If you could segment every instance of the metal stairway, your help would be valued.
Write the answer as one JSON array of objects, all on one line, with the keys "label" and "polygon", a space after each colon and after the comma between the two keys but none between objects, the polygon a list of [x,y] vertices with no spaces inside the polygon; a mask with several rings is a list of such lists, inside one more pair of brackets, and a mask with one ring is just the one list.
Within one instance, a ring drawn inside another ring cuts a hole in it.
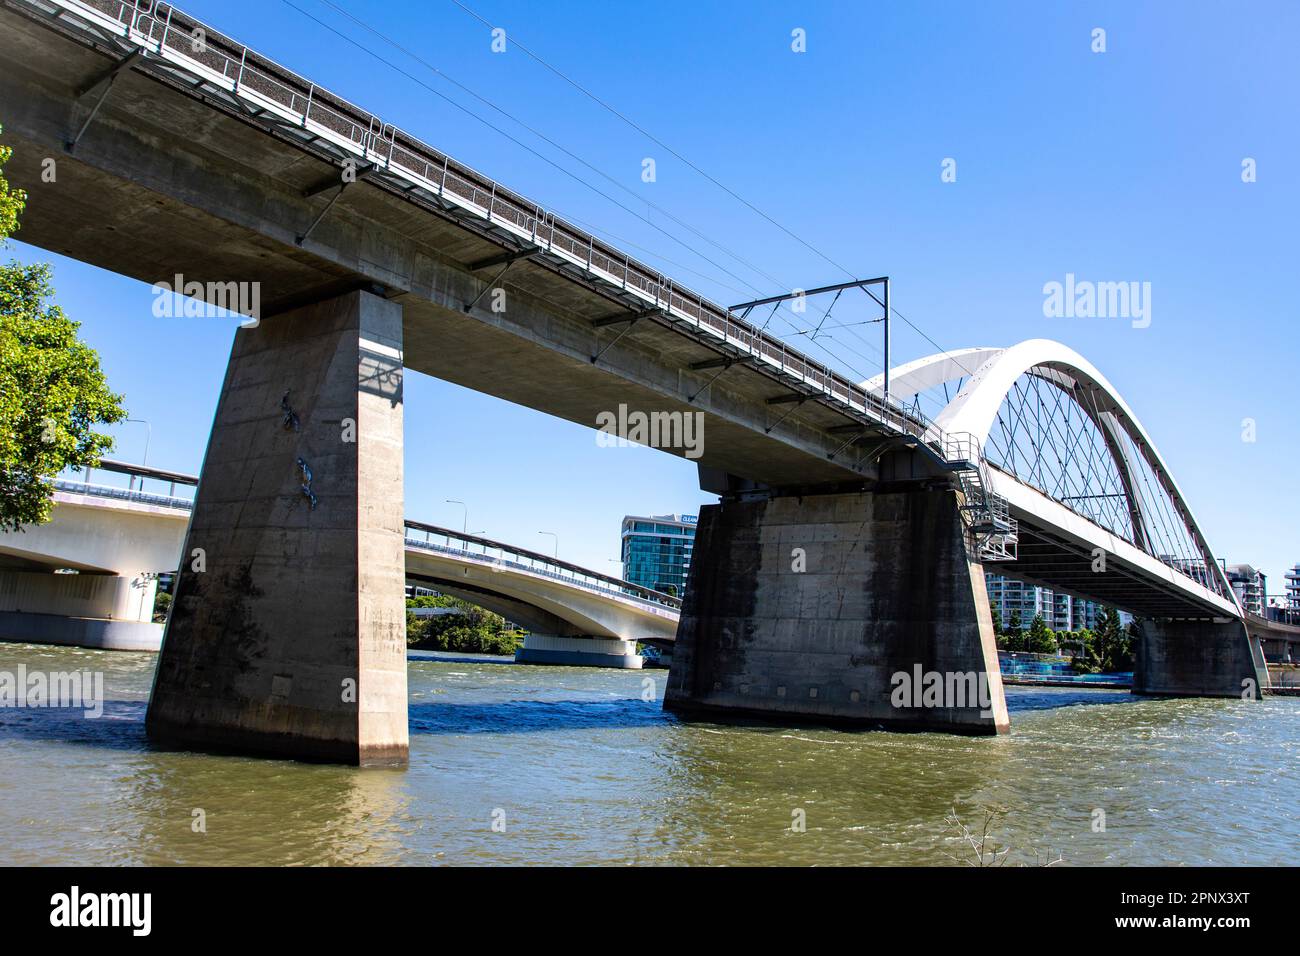
[{"label": "metal stairway", "polygon": [[983,562],[1015,561],[1017,557],[1018,525],[1010,516],[1008,500],[991,491],[988,469],[981,450],[971,434],[944,434],[942,441],[943,457],[956,478],[964,499],[961,509],[964,524],[974,540],[978,557]]}]

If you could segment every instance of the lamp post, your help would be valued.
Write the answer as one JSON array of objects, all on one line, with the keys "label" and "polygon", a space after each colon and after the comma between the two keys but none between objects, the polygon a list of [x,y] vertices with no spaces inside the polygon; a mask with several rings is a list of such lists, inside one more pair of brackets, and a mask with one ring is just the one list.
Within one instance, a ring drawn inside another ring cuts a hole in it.
[{"label": "lamp post", "polygon": [[[151,439],[151,425],[148,421],[140,419],[129,418],[124,420],[125,422],[145,424],[147,429],[145,447],[141,465],[147,467],[148,452]],[[135,484],[135,476],[129,477],[129,487],[134,490]],[[141,476],[141,488],[143,488],[143,476]]]},{"label": "lamp post", "polygon": [[554,555],[557,560],[558,558],[558,533],[547,531],[538,531],[539,534],[544,535],[549,535],[555,538],[554,549]]},{"label": "lamp post", "polygon": [[467,506],[463,501],[452,499],[447,499],[446,503],[460,504],[463,509],[463,519],[462,532],[463,534],[467,533]]}]

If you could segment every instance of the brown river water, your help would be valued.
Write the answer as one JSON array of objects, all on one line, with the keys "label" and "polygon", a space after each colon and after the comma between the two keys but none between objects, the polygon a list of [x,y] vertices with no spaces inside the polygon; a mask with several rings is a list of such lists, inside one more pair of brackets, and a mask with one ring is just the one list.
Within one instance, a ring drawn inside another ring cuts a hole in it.
[{"label": "brown river water", "polygon": [[[404,771],[349,768],[155,750],[146,741],[143,724],[155,655],[0,644],[0,672],[93,670],[104,673],[104,711],[97,719],[71,708],[0,708],[0,834],[7,864],[290,865],[357,864],[633,864],[957,865],[972,858],[949,814],[979,831],[991,812],[990,839],[1013,866],[1059,859],[1066,865],[1300,864],[1300,697],[1250,701],[1141,699],[1126,692],[1008,688],[1012,733],[992,738],[683,722],[660,710],[666,672],[520,666],[486,659],[413,654],[410,661],[410,767]],[[644,680],[653,680],[654,701],[643,700]]]}]

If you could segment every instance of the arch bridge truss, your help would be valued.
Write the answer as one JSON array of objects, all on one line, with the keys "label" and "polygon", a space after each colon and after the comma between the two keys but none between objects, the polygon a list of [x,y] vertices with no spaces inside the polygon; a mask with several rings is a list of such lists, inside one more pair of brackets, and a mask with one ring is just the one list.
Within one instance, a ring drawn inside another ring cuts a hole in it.
[{"label": "arch bridge truss", "polygon": [[[1236,598],[1169,469],[1140,421],[1105,377],[1077,352],[1051,340],[1030,340],[1008,348],[970,348],[934,355],[897,367],[892,373],[892,392],[901,399],[909,395],[915,416],[931,421],[925,440],[936,448],[953,444],[960,435],[976,447],[971,468],[961,471],[963,490],[994,502],[1003,501],[1015,531],[1013,548],[1004,549],[1005,573],[1089,598],[1098,599],[1141,613],[1181,616],[1188,613],[1241,614]],[[1124,585],[1107,573],[1107,559],[1116,559]],[[881,388],[882,377],[863,383],[868,390]]]}]

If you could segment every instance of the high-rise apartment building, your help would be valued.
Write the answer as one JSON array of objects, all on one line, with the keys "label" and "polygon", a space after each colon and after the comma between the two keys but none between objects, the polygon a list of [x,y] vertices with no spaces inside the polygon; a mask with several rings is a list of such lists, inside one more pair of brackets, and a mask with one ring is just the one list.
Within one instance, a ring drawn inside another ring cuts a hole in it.
[{"label": "high-rise apartment building", "polygon": [[1233,590],[1244,609],[1259,616],[1265,616],[1266,596],[1266,575],[1250,565],[1244,563],[1226,566],[1226,575]]},{"label": "high-rise apartment building", "polygon": [[1075,631],[1095,628],[1101,615],[1102,605],[1064,593],[1014,580],[998,574],[985,573],[986,585],[991,606],[998,611],[1004,627],[1009,627],[1015,612],[1019,612],[1021,627],[1028,628],[1036,616],[1041,616],[1048,627],[1056,631]]}]

